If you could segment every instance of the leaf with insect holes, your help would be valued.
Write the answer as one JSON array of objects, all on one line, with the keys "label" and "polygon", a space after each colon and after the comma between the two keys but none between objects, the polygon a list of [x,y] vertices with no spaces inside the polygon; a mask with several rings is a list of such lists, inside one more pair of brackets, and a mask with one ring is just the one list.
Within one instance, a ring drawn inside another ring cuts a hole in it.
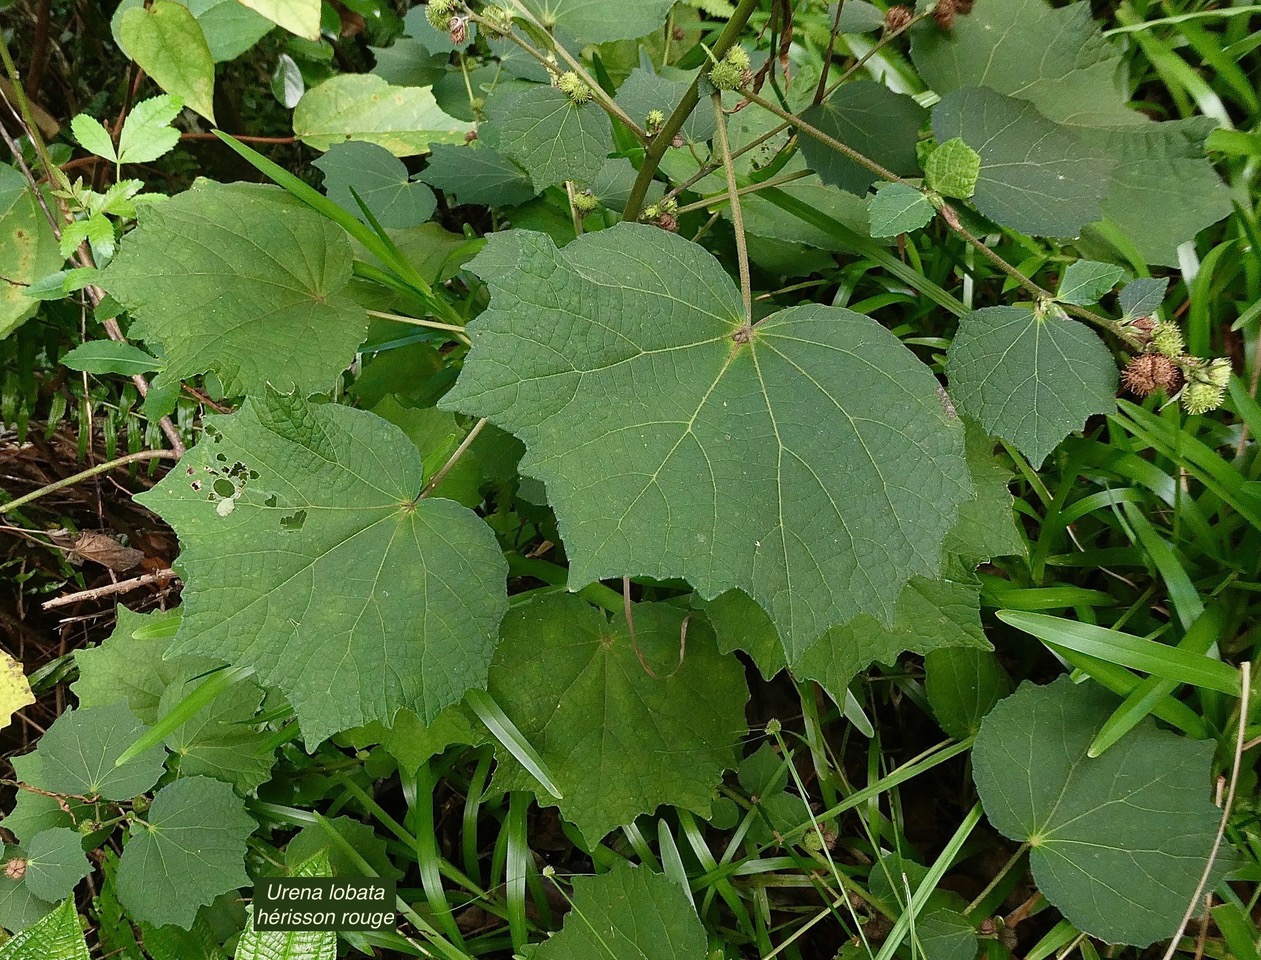
[{"label": "leaf with insect holes", "polygon": [[879,185],[869,204],[870,232],[873,237],[891,237],[918,229],[926,225],[935,216],[935,210],[923,193],[906,184],[898,183],[889,183]]},{"label": "leaf with insect holes", "polygon": [[608,115],[595,103],[575,104],[564,92],[548,86],[533,85],[523,88],[514,87],[490,99],[487,108],[487,120],[479,132],[487,145],[523,168],[529,176],[536,191],[570,180],[588,182],[596,176],[613,147],[611,127]]},{"label": "leaf with insect holes", "polygon": [[229,784],[202,777],[178,780],[158,791],[142,821],[134,823],[120,860],[116,877],[117,896],[132,918],[159,926],[170,924],[190,930],[199,910],[220,895],[247,885],[249,880],[244,867],[247,840],[258,826]]},{"label": "leaf with insect holes", "polygon": [[362,221],[369,222],[355,198],[356,194],[379,223],[385,228],[407,228],[425,222],[436,210],[436,200],[430,188],[423,183],[413,181],[404,163],[384,148],[373,143],[352,142],[332,145],[314,164],[324,175],[324,188],[329,198]]},{"label": "leaf with insect holes", "polygon": [[[1098,758],[1087,757],[1090,746],[1119,703],[1115,697],[1089,681],[1079,686],[1063,675],[1050,685],[1040,687],[1027,682],[996,706],[984,719],[973,750],[974,778],[985,812],[995,828],[1009,838],[1031,844],[1030,864],[1038,889],[1080,930],[1105,941],[1142,947],[1174,935],[1178,918],[1192,900],[1212,849],[1221,812],[1210,800],[1213,742],[1192,741],[1158,729],[1147,719]],[[1232,858],[1219,859],[1205,890],[1212,890]]]},{"label": "leaf with insect holes", "polygon": [[961,504],[973,495],[963,454],[962,426],[943,408],[932,373],[877,322],[844,309],[810,305],[774,313],[751,329],[744,324],[739,291],[717,261],[694,243],[645,225],[621,224],[558,248],[545,236],[521,230],[492,235],[486,248],[468,267],[490,285],[490,307],[467,327],[474,345],[456,385],[439,405],[487,418],[525,441],[521,472],[545,482],[569,556],[571,588],[623,574],[687,578],[705,599],[741,586],[768,611],[797,654],[827,629],[866,612],[888,624],[901,586],[913,576],[937,573],[942,543]]},{"label": "leaf with insect holes", "polygon": [[93,866],[83,852],[83,836],[78,830],[68,827],[57,827],[36,834],[26,846],[27,869],[24,879],[32,894],[41,899],[55,902],[69,896],[80,881],[91,872]]},{"label": "leaf with insect holes", "polygon": [[622,616],[612,619],[576,596],[554,596],[520,606],[507,615],[489,681],[490,694],[540,755],[564,796],[558,802],[509,756],[501,756],[494,786],[503,790],[532,789],[542,804],[558,803],[561,813],[594,844],[610,831],[665,803],[707,815],[723,771],[736,765],[736,746],[745,732],[744,709],[748,694],[741,664],[720,654],[707,623],[667,604],[640,603],[633,606],[633,634]]},{"label": "leaf with insect holes", "polygon": [[377,144],[399,157],[426,153],[434,143],[463,143],[472,126],[448,115],[439,107],[430,88],[392,86],[379,77],[371,74],[341,74],[326,80],[305,93],[293,113],[293,131],[304,143],[318,150],[327,150],[335,144],[351,140]]},{"label": "leaf with insect holes", "polygon": [[1063,303],[1079,305],[1088,305],[1097,303],[1125,277],[1125,270],[1117,265],[1081,260],[1070,264],[1066,269],[1060,283],[1056,299]]},{"label": "leaf with insect holes", "polygon": [[40,757],[39,780],[33,785],[53,793],[80,796],[99,795],[107,800],[128,801],[150,789],[164,772],[164,750],[152,748],[120,765],[115,765],[118,758],[137,741],[147,728],[131,714],[126,704],[121,702],[99,707],[69,709],[58,718],[40,740],[36,753]]},{"label": "leaf with insect holes", "polygon": [[975,419],[988,433],[1013,443],[1037,469],[1065,436],[1081,427],[1089,416],[1114,411],[1118,375],[1114,359],[1099,337],[1083,324],[1051,314],[1040,316],[1028,307],[987,307],[964,316],[948,353],[947,367],[951,395],[961,414]]},{"label": "leaf with insect holes", "polygon": [[638,960],[707,960],[707,934],[685,889],[668,876],[654,873],[646,866],[633,866],[618,856],[609,871],[593,876],[573,877],[573,908],[566,916],[562,930],[537,946],[532,956],[538,960],[589,960],[609,958],[634,958]]},{"label": "leaf with insect holes", "polygon": [[387,723],[404,706],[428,720],[485,681],[500,619],[506,607],[506,563],[489,527],[469,509],[439,497],[416,499],[424,487],[422,456],[400,429],[370,413],[338,405],[315,405],[271,391],[248,400],[236,414],[206,418],[206,435],[155,488],[137,499],[173,525],[183,548],[176,566],[184,582],[183,613],[169,656],[206,656],[257,669],[260,683],[280,688],[292,704],[309,747],[342,730],[379,720]]},{"label": "leaf with insect holes", "polygon": [[0,949],[0,956],[5,960],[91,960],[84,934],[74,901],[68,899],[6,942]]},{"label": "leaf with insect holes", "polygon": [[[1035,126],[1047,129],[1045,145],[1057,162],[1083,171],[1107,157],[1108,169],[1095,186],[1102,189],[1098,214],[1118,226],[1148,263],[1178,265],[1177,246],[1231,212],[1230,195],[1204,154],[1204,139],[1217,122],[1205,116],[1157,124],[1129,105],[1123,49],[1105,37],[1093,21],[1089,3],[1053,7],[1044,0],[1006,0],[980,4],[970,15],[958,17],[951,31],[938,30],[932,23],[920,24],[913,39],[913,58],[925,82],[946,99],[961,88],[978,87],[1032,104],[1042,119],[1000,132],[992,118],[981,117],[982,101],[969,100],[966,122],[972,130],[984,125],[1004,144],[1003,153],[1013,157],[1034,143]],[[1070,175],[1065,169],[1066,182],[1038,178],[1037,183],[1062,190]],[[985,157],[987,151],[964,135],[964,139]],[[1076,218],[1087,210],[1073,207]]]},{"label": "leaf with insect holes", "polygon": [[102,275],[102,285],[134,314],[130,337],[163,344],[166,368],[157,381],[159,385],[214,371],[228,396],[262,393],[266,385],[309,392],[326,391],[352,360],[367,331],[367,315],[348,293],[353,252],[343,230],[276,186],[204,183],[142,211],[139,226],[125,237],[118,255]]},{"label": "leaf with insect holes", "polygon": [[185,104],[213,123],[214,62],[201,27],[188,8],[173,0],[154,0],[149,6],[132,7],[122,14],[118,26],[119,41],[125,46],[128,56],[165,91],[182,99]]},{"label": "leaf with insect holes", "polygon": [[[915,146],[926,112],[913,98],[892,92],[884,84],[868,80],[858,80],[844,84],[824,103],[811,107],[802,114],[802,119],[898,175],[912,175],[918,172]],[[802,136],[801,149],[808,163],[824,182],[862,196],[877,178],[874,173],[814,138]]]}]

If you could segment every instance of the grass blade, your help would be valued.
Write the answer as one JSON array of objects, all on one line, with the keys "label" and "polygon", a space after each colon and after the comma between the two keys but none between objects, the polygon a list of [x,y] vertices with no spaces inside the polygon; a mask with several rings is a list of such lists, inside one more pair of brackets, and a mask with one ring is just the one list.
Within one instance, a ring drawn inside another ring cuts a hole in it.
[{"label": "grass blade", "polygon": [[543,760],[494,700],[483,690],[470,690],[466,695],[466,702],[496,738],[555,799],[562,799],[563,795],[551,776]]},{"label": "grass blade", "polygon": [[115,766],[120,766],[149,749],[161,743],[228,688],[252,676],[255,672],[254,667],[223,667],[215,670],[195,689],[182,699],[116,759]]}]

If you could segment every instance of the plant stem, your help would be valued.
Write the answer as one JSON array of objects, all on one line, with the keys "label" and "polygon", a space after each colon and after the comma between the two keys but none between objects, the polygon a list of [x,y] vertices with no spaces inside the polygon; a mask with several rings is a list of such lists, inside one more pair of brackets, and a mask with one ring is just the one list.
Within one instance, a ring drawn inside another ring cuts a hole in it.
[{"label": "plant stem", "polygon": [[716,123],[715,140],[723,159],[736,242],[741,292],[746,323],[752,323],[752,302],[751,281],[746,237],[742,212],[727,133],[720,92],[715,91],[711,97]]},{"label": "plant stem", "polygon": [[[756,193],[761,190],[775,188],[813,175],[813,171],[804,170],[739,188],[735,193],[739,196],[743,196]],[[680,207],[678,211],[680,215],[685,213],[708,208],[729,198],[730,191],[720,194],[716,194],[691,204]],[[736,153],[730,153],[732,160],[736,157]]]},{"label": "plant stem", "polygon": [[[692,83],[659,131],[650,142],[622,215],[624,221],[633,222],[638,220],[650,184],[669,146],[699,102],[699,75]],[[715,59],[721,59],[735,43],[754,10],[759,6],[760,0],[740,0],[738,7],[712,48]]]},{"label": "plant stem", "polygon": [[454,452],[448,460],[438,471],[417,497],[417,501],[428,497],[449,473],[463,456],[489,421],[485,418],[481,418],[474,426],[464,440]]},{"label": "plant stem", "polygon": [[824,95],[824,99],[831,95],[837,88],[848,80],[860,69],[877,53],[885,47],[893,40],[904,34],[921,21],[932,15],[934,7],[929,7],[915,16],[900,29],[893,31],[886,31],[876,43],[864,54],[859,58],[832,84],[828,87]]},{"label": "plant stem", "polygon": [[456,338],[470,346],[471,342],[465,333],[465,328],[460,325],[444,323],[439,321],[412,317],[393,313],[371,310],[365,310],[367,314],[372,317],[455,333]]},{"label": "plant stem", "polygon": [[968,905],[963,912],[965,916],[973,911],[978,905],[982,903],[1014,867],[1029,849],[1030,843],[1024,842],[1017,849],[981,892]]},{"label": "plant stem", "polygon": [[121,466],[140,461],[156,459],[178,459],[178,455],[173,450],[148,450],[132,453],[98,465],[43,487],[7,503],[0,505],[0,515],[11,512],[26,504],[49,494],[73,485]]}]

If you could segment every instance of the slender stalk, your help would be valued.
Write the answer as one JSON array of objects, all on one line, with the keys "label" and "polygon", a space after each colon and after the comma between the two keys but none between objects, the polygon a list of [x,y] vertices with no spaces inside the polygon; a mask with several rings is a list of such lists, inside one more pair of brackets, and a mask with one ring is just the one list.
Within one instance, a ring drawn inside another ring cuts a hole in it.
[{"label": "slender stalk", "polygon": [[464,440],[454,452],[448,460],[438,471],[417,497],[417,501],[428,497],[449,473],[468,450],[476,438],[489,421],[485,418],[481,418],[474,426]]},{"label": "slender stalk", "polygon": [[860,69],[877,53],[898,37],[903,35],[921,21],[932,15],[934,7],[929,7],[916,15],[900,29],[892,31],[886,31],[876,43],[864,54],[859,58],[833,83],[828,87],[824,95],[824,99],[831,95],[837,88],[848,80]]},{"label": "slender stalk", "polygon": [[722,105],[720,92],[716,91],[711,96],[716,125],[715,140],[723,160],[737,248],[737,255],[742,299],[746,322],[752,324],[752,302],[751,281],[746,237],[742,212],[735,175],[735,170],[727,134],[725,116]]},{"label": "slender stalk", "polygon": [[71,476],[47,485],[5,504],[0,504],[0,515],[11,512],[37,499],[90,478],[110,471],[118,467],[145,460],[160,459],[178,459],[178,455],[173,451],[164,449],[139,451],[94,466]]},{"label": "slender stalk", "polygon": [[428,328],[444,331],[453,332],[458,340],[470,346],[472,341],[467,337],[464,326],[445,323],[439,321],[412,317],[404,315],[373,310],[365,310],[367,314],[372,317]]},{"label": "slender stalk", "polygon": [[[804,170],[739,188],[735,193],[739,196],[744,196],[756,193],[761,190],[775,188],[813,175],[813,171]],[[730,191],[720,194],[716,194],[691,204],[680,207],[677,212],[679,215],[697,210],[706,209],[729,198]],[[735,159],[736,154],[731,152],[731,158]]]},{"label": "slender stalk", "polygon": [[1015,866],[1029,849],[1030,843],[1024,842],[1017,849],[981,892],[970,902],[963,912],[965,916],[970,913],[982,903]]},{"label": "slender stalk", "polygon": [[[622,220],[632,222],[638,220],[651,182],[669,146],[699,102],[699,88],[700,76],[689,87],[660,130],[649,143],[646,153],[622,215]],[[712,48],[713,57],[720,59],[734,45],[755,9],[759,6],[760,0],[740,0],[739,5]]]}]

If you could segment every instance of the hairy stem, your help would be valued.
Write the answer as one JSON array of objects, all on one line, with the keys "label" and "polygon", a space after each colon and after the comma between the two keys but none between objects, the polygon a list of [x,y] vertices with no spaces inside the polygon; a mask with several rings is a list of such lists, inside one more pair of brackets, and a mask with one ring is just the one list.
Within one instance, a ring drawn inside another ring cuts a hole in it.
[{"label": "hairy stem", "polygon": [[26,504],[42,497],[118,467],[145,460],[160,459],[178,459],[178,455],[173,451],[164,449],[139,451],[94,466],[71,476],[47,485],[5,504],[0,504],[0,515],[11,512]]},{"label": "hairy stem", "polygon": [[481,418],[474,426],[464,440],[454,452],[448,460],[436,473],[417,498],[417,501],[431,495],[433,491],[445,478],[467,451],[488,422],[487,418]]},{"label": "hairy stem", "polygon": [[740,192],[736,185],[735,170],[727,135],[725,116],[721,101],[721,94],[716,91],[711,96],[716,124],[715,140],[723,160],[737,248],[737,255],[742,299],[746,321],[752,324],[752,300],[751,281],[746,237],[740,199]]}]

